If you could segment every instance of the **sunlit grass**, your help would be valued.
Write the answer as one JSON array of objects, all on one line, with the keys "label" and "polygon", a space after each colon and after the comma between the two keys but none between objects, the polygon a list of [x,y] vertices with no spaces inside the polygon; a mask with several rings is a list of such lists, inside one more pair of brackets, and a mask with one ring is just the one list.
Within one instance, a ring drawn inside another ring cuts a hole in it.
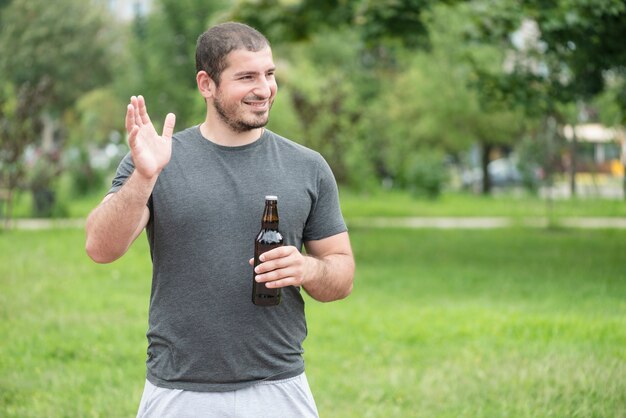
[{"label": "sunlit grass", "polygon": [[[485,231],[423,230],[373,230],[353,228],[351,235],[358,265],[354,292],[347,300],[328,304],[306,301],[310,335],[305,343],[307,372],[322,417],[626,417],[626,281],[622,262],[626,247],[626,231],[507,229]],[[141,236],[125,257],[114,264],[102,266],[90,262],[84,254],[82,230],[50,230],[0,232],[0,377],[0,417],[132,417],[136,412],[143,384],[150,274],[149,256],[145,238]]]},{"label": "sunlit grass", "polygon": [[[626,217],[626,202],[622,200],[594,198],[560,199],[549,202],[544,199],[527,193],[517,194],[513,192],[497,193],[491,196],[483,196],[467,192],[446,192],[437,199],[418,198],[405,191],[376,189],[365,192],[356,192],[341,186],[340,194],[343,213],[346,218],[375,217],[479,217],[497,216],[516,218],[547,218],[592,216],[599,217]],[[102,199],[108,188],[106,184],[100,190],[92,192],[84,196],[74,196],[67,190],[60,194],[61,207],[56,210],[55,217],[84,218]],[[32,217],[32,199],[29,192],[21,192],[16,199],[14,211],[15,217],[24,218]]]},{"label": "sunlit grass", "polygon": [[626,416],[626,329],[625,310],[626,279],[620,266],[621,253],[626,249],[624,232],[536,231],[510,229],[498,231],[383,231],[363,230],[351,231],[359,264],[354,294],[345,302],[328,305],[308,304],[311,337],[306,346],[311,381],[325,417],[509,417]]},{"label": "sunlit grass", "polygon": [[349,218],[374,216],[387,217],[453,217],[457,216],[476,217],[500,216],[513,218],[536,217],[540,218],[551,217],[568,217],[591,216],[603,217],[626,216],[626,204],[623,200],[598,198],[592,199],[564,199],[548,201],[542,198],[527,194],[517,195],[513,193],[495,194],[491,196],[483,196],[469,193],[455,192],[444,193],[437,199],[416,198],[409,193],[393,190],[377,190],[370,193],[356,193],[346,189],[341,189],[341,201],[344,215]]}]

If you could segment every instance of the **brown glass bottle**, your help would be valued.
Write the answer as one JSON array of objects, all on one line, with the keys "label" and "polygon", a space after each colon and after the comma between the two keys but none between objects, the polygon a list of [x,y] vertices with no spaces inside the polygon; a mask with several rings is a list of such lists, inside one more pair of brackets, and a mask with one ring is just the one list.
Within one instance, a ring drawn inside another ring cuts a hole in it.
[{"label": "brown glass bottle", "polygon": [[[278,229],[279,219],[277,205],[277,196],[265,196],[265,206],[262,219],[261,228],[255,241],[254,267],[260,264],[259,257],[263,253],[272,249],[283,245],[283,238]],[[281,289],[270,289],[266,287],[264,283],[259,283],[254,280],[255,273],[253,271],[253,282],[252,301],[255,305],[266,306],[270,306],[279,305],[281,298]]]}]

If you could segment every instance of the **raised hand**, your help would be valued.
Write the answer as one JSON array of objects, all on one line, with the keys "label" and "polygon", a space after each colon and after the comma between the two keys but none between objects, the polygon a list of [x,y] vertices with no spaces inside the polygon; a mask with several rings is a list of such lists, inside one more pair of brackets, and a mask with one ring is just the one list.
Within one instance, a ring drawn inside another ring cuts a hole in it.
[{"label": "raised hand", "polygon": [[151,179],[158,175],[170,160],[172,147],[171,140],[175,124],[175,114],[169,113],[166,117],[161,136],[158,135],[148,115],[144,98],[141,96],[132,96],[131,101],[127,108],[126,118],[125,122],[128,135],[128,140],[134,165],[135,165],[135,171],[143,177]]}]

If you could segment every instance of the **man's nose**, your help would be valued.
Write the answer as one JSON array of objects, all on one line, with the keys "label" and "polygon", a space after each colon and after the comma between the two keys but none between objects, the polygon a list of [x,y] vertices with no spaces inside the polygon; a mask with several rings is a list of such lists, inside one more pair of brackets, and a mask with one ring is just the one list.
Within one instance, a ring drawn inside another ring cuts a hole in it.
[{"label": "man's nose", "polygon": [[261,78],[256,84],[256,85],[253,91],[255,95],[256,95],[263,98],[267,98],[271,96],[272,92],[272,88],[274,84],[274,82],[270,80],[264,79],[266,78]]}]

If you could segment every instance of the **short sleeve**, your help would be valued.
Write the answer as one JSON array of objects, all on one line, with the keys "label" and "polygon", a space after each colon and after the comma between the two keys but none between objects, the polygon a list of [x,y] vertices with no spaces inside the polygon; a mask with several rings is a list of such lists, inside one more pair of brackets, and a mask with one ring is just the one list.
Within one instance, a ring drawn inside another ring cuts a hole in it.
[{"label": "short sleeve", "polygon": [[129,176],[133,173],[134,169],[134,165],[131,156],[130,151],[121,161],[117,169],[115,176],[112,181],[112,185],[107,194],[113,193],[118,191],[125,183]]},{"label": "short sleeve", "polygon": [[317,166],[317,192],[308,218],[304,229],[303,238],[304,241],[317,240],[326,238],[348,230],[342,215],[339,200],[337,183],[330,167],[320,154]]}]

